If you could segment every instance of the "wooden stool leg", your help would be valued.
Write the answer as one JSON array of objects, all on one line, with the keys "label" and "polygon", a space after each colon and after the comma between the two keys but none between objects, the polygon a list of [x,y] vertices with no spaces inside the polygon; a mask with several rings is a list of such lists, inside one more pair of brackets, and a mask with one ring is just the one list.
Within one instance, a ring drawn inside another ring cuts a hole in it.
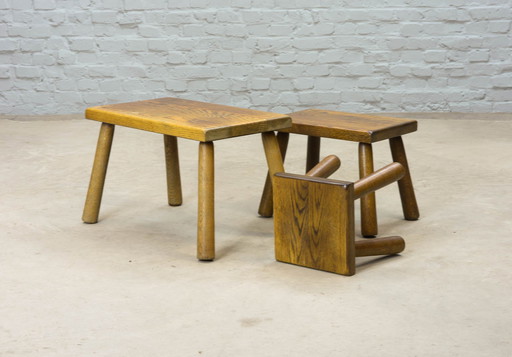
[{"label": "wooden stool leg", "polygon": [[[361,197],[360,205],[361,207],[361,232],[364,237],[375,237],[378,233],[375,192],[374,194],[373,192]],[[360,179],[370,174],[374,171],[373,164],[373,156],[372,145],[367,143],[359,143],[359,165]]]},{"label": "wooden stool leg", "polygon": [[319,163],[320,159],[320,146],[321,138],[319,137],[312,136],[308,136],[307,147],[306,171],[307,172],[311,170],[315,165]]},{"label": "wooden stool leg", "polygon": [[197,258],[200,260],[213,260],[215,257],[215,233],[214,210],[214,147],[213,142],[200,142],[199,147],[198,201],[197,244]]},{"label": "wooden stool leg", "polygon": [[180,174],[179,159],[178,151],[177,138],[173,136],[165,135],[164,133],[164,141],[165,153],[166,165],[167,187],[168,204],[172,206],[178,206],[182,204],[182,194]]},{"label": "wooden stool leg", "polygon": [[99,214],[105,179],[113,138],[115,126],[111,124],[102,123],[100,130],[90,181],[82,218],[85,223],[97,223]]},{"label": "wooden stool leg", "polygon": [[284,172],[284,167],[280,149],[279,144],[275,135],[274,132],[263,132],[262,135],[262,139],[269,171],[270,176],[272,181],[276,173]]},{"label": "wooden stool leg", "polygon": [[401,136],[392,138],[389,140],[393,161],[400,163],[406,170],[404,177],[398,181],[399,190],[403,209],[404,216],[406,220],[417,220],[419,217],[419,211],[416,199],[408,165],[404,145]]},{"label": "wooden stool leg", "polygon": [[[263,217],[272,217],[273,213],[273,192],[269,173],[267,175],[264,188],[260,202],[258,213]],[[279,146],[283,162],[284,162],[288,145],[289,139],[289,133],[282,132],[278,132],[277,139]]]}]

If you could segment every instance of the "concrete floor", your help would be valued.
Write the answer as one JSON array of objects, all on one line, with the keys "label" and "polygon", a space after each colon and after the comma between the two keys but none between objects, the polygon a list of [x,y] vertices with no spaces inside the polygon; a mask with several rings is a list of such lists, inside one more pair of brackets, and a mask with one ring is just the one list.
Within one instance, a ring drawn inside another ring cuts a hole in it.
[{"label": "concrete floor", "polygon": [[[419,131],[404,137],[422,218],[415,222],[403,221],[396,184],[381,190],[377,195],[380,235],[402,235],[408,244],[402,255],[384,258],[359,258],[356,276],[346,277],[276,262],[273,257],[273,220],[258,218],[256,211],[266,169],[259,135],[216,142],[216,227],[217,261],[204,264],[195,260],[197,161],[197,142],[180,140],[181,167],[185,204],[180,207],[167,207],[162,139],[159,135],[118,127],[116,131],[99,224],[82,224],[81,217],[99,126],[96,122],[58,117],[4,117],[0,122],[0,356],[429,356],[512,356],[512,313],[512,204],[512,116],[507,115],[420,114]],[[354,181],[357,177],[357,143],[324,140],[322,155],[337,154],[342,158],[342,169],[332,177]],[[305,137],[292,136],[286,167],[289,172],[303,172]],[[376,168],[391,162],[387,143],[376,143],[374,148]]]}]

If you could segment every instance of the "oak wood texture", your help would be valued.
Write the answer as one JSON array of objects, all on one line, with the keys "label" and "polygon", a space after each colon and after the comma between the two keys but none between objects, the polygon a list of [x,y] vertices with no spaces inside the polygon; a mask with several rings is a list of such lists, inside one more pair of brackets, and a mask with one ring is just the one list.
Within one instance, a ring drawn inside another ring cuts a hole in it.
[{"label": "oak wood texture", "polygon": [[179,154],[178,149],[177,138],[172,136],[167,135],[163,135],[164,139],[164,144],[166,164],[167,192],[169,206],[178,206],[182,204],[182,193],[180,173],[179,160]]},{"label": "oak wood texture", "polygon": [[[97,222],[112,139],[114,126],[119,125],[164,134],[168,203],[172,205],[181,205],[182,198],[177,137],[199,141],[198,208],[197,235],[197,257],[201,260],[213,260],[215,256],[214,187],[214,148],[213,141],[237,136],[262,133],[269,170],[272,174],[284,171],[283,162],[274,131],[291,126],[291,119],[285,115],[174,98],[162,98],[158,99],[94,107],[86,109],[86,118],[102,122],[102,126],[87,198],[84,210],[83,220],[88,223]],[[287,137],[288,133],[280,133],[280,137]]]},{"label": "oak wood texture", "polygon": [[357,181],[354,185],[354,198],[357,199],[371,192],[375,191],[392,183],[400,179],[404,176],[406,171],[404,167],[399,163],[394,162],[368,175]]},{"label": "oak wood texture", "polygon": [[361,240],[355,242],[356,257],[361,257],[379,255],[389,255],[401,253],[405,248],[405,242],[402,237],[396,236],[391,237],[387,237],[377,238],[370,240]]},{"label": "oak wood texture", "polygon": [[283,173],[276,175],[274,182],[274,219],[275,241],[275,258],[279,261],[345,275],[353,275],[355,271],[355,256],[353,202],[353,184],[348,182]]},{"label": "oak wood texture", "polygon": [[357,114],[326,110],[316,109],[310,109],[288,114],[292,119],[292,124],[291,128],[282,130],[286,132],[307,135],[367,143],[371,143],[383,140],[413,132],[417,130],[417,121],[408,119],[396,118],[362,114]]},{"label": "oak wood texture", "polygon": [[[364,237],[375,237],[378,233],[378,229],[376,207],[376,200],[375,193],[372,192],[365,195],[360,198],[361,228],[361,232]],[[359,167],[360,179],[370,174],[374,171],[372,145],[365,143],[359,143]]]},{"label": "oak wood texture", "polygon": [[420,215],[415,195],[412,181],[408,164],[405,150],[402,138],[400,137],[396,137],[389,140],[393,161],[398,162],[405,168],[405,173],[402,179],[398,181],[398,184],[401,200],[404,216],[406,220],[417,220]]},{"label": "oak wood texture", "polygon": [[209,261],[215,259],[215,229],[214,206],[214,146],[213,142],[199,142],[199,149],[198,186],[198,211],[197,234],[197,259]]},{"label": "oak wood texture", "polygon": [[283,129],[291,126],[291,119],[286,115],[221,105],[174,98],[162,98],[156,99],[119,104],[91,107],[86,110],[86,118],[102,122],[179,137],[205,142],[239,136]]},{"label": "oak wood texture", "polygon": [[[280,130],[282,132],[302,134],[308,136],[306,168],[307,172],[318,162],[320,151],[320,141],[322,137],[353,141],[369,145],[380,140],[389,139],[394,162],[401,162],[406,170],[406,175],[398,182],[405,220],[415,220],[420,217],[401,136],[417,130],[417,121],[413,120],[362,114],[357,114],[317,109],[310,109],[289,114],[292,119],[292,128]],[[375,194],[370,194],[362,198],[361,213],[361,224],[364,237],[374,237],[378,232]],[[373,157],[370,147],[359,148],[360,173],[367,174],[373,172]],[[267,207],[263,216],[268,217],[272,216],[271,203],[271,194],[268,189],[264,189],[259,206]]]},{"label": "oak wood texture", "polygon": [[329,155],[309,170],[306,174],[306,176],[319,177],[327,178],[339,169],[341,162],[337,156],[333,155]]},{"label": "oak wood texture", "polygon": [[88,190],[85,203],[82,219],[85,223],[93,224],[98,222],[100,208],[109,159],[115,128],[113,124],[102,123],[99,134],[95,156]]},{"label": "oak wood texture", "polygon": [[285,171],[284,168],[282,156],[276,136],[274,132],[266,132],[261,134],[266,158],[269,170],[269,174],[272,179],[276,173],[283,172]]},{"label": "oak wood texture", "polygon": [[[273,201],[272,199],[273,193],[270,175],[268,173],[266,178],[261,200],[260,201],[260,205],[258,210],[258,214],[263,217],[271,217],[273,213]],[[289,133],[278,132],[277,137],[278,143],[280,150],[283,163],[284,162],[288,145],[289,137]]]},{"label": "oak wood texture", "polygon": [[275,174],[274,183],[274,202],[275,256],[278,261],[345,275],[355,275],[355,256],[363,256],[397,254],[404,250],[406,242],[400,237],[375,238],[369,241],[355,241],[354,226],[354,202],[356,198],[354,192],[356,186],[363,187],[365,191],[373,191],[397,180],[402,176],[405,170],[399,163],[389,165],[368,177],[354,183],[343,181],[286,173]]}]

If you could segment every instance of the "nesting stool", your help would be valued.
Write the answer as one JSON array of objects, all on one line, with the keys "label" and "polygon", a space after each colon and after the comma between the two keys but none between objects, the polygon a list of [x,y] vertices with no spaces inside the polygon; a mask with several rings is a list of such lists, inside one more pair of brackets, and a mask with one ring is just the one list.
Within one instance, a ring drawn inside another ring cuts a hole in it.
[{"label": "nesting stool", "polygon": [[329,170],[330,163],[324,163],[321,170],[315,169],[317,165],[305,175],[299,175],[288,173],[276,173],[273,181],[274,198],[275,256],[278,261],[331,272],[344,275],[355,275],[355,257],[396,254],[405,249],[405,242],[401,237],[395,236],[355,242],[354,225],[354,200],[402,178],[405,173],[404,166],[395,162],[365,177],[354,183],[318,177],[312,177],[312,173],[322,171],[328,175],[337,169]]},{"label": "nesting stool", "polygon": [[86,118],[102,122],[88,191],[82,220],[87,223],[97,223],[115,125],[119,125],[162,134],[164,138],[169,205],[176,206],[182,204],[181,182],[180,178],[177,137],[199,141],[198,208],[197,235],[197,257],[201,260],[213,260],[215,255],[214,240],[214,141],[239,136],[261,133],[269,170],[273,174],[284,171],[282,159],[274,131],[292,126],[290,118],[285,115],[174,98],[163,98],[150,100],[88,108],[86,112]]},{"label": "nesting stool", "polygon": [[[283,158],[285,154],[290,133],[308,135],[306,171],[310,170],[319,160],[321,137],[359,142],[359,167],[360,179],[374,172],[372,143],[384,140],[389,140],[393,161],[401,164],[405,169],[405,174],[398,182],[399,190],[405,220],[416,220],[420,217],[416,200],[403,142],[401,136],[417,130],[417,121],[413,120],[380,116],[348,113],[316,109],[311,109],[288,114],[292,119],[292,127],[279,131],[278,138]],[[361,197],[361,227],[362,235],[366,237],[375,237],[378,233],[375,197],[374,192]],[[267,217],[272,216],[272,193],[268,177],[260,204],[259,214]]]}]

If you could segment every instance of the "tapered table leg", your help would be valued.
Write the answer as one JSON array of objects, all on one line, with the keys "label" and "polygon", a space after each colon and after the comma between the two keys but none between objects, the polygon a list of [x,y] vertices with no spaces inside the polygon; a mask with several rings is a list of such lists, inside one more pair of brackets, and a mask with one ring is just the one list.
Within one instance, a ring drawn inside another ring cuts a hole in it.
[{"label": "tapered table leg", "polygon": [[88,191],[86,198],[82,219],[86,223],[97,223],[98,219],[101,202],[109,159],[113,138],[115,126],[111,124],[102,123],[99,134],[95,156]]},{"label": "tapered table leg", "polygon": [[212,261],[215,257],[215,242],[214,187],[214,146],[213,142],[199,142],[199,158],[198,191],[198,211],[197,234],[197,259],[204,260]]},{"label": "tapered table leg", "polygon": [[308,135],[307,148],[306,171],[306,172],[310,171],[313,167],[319,163],[320,159],[320,147],[321,139],[320,137],[312,136]]},{"label": "tapered table leg", "polygon": [[[375,193],[370,193],[360,198],[361,220],[361,232],[364,237],[375,237],[378,233]],[[360,179],[370,174],[374,171],[372,145],[367,143],[359,143],[359,165]]]},{"label": "tapered table leg", "polygon": [[166,165],[167,187],[168,204],[171,206],[178,206],[182,204],[182,194],[180,174],[179,159],[177,140],[177,138],[173,136],[165,135],[164,133],[164,141]]},{"label": "tapered table leg", "polygon": [[402,164],[406,171],[404,177],[398,181],[399,190],[401,199],[404,216],[405,220],[417,220],[419,217],[419,211],[415,195],[404,146],[401,136],[392,138],[389,140],[393,161]]},{"label": "tapered table leg", "polygon": [[[271,181],[269,173],[267,175],[264,188],[260,202],[258,213],[263,217],[272,217],[273,213],[273,193]],[[282,132],[278,132],[277,137],[278,144],[280,149],[282,160],[284,162],[286,154],[289,138],[289,133]]]},{"label": "tapered table leg", "polygon": [[270,175],[271,181],[273,181],[274,175],[280,172],[284,172],[284,167],[280,149],[279,144],[275,135],[274,132],[263,132],[262,135],[262,139]]}]

